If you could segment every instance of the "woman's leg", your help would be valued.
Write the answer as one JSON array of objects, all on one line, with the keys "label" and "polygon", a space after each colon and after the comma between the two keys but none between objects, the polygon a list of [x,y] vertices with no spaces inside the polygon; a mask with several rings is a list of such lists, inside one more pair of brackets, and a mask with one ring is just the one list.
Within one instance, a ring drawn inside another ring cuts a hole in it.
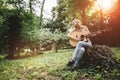
[{"label": "woman's leg", "polygon": [[92,44],[90,40],[87,42],[82,41],[78,42],[78,43],[74,51],[72,58],[73,61],[75,61],[78,54],[79,54],[81,46],[82,47],[92,47]]},{"label": "woman's leg", "polygon": [[79,48],[79,51],[75,61],[73,65],[73,67],[77,67],[79,62],[83,55],[85,51],[85,49],[86,48],[83,47]]},{"label": "woman's leg", "polygon": [[74,65],[72,66],[77,67],[79,61],[82,57],[85,51],[85,48],[83,47],[92,47],[91,41],[90,40],[87,42],[82,41],[78,42],[78,43],[73,54],[72,59],[74,61]]}]

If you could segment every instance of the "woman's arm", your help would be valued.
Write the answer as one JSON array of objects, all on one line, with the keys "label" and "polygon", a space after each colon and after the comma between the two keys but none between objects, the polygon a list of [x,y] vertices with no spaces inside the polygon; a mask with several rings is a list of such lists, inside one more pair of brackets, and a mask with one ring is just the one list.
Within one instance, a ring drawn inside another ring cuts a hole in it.
[{"label": "woman's arm", "polygon": [[[88,31],[88,34],[91,34],[88,28],[86,26],[86,31]],[[99,32],[100,33],[98,30],[97,34],[92,34],[92,36],[96,36]]]},{"label": "woman's arm", "polygon": [[91,33],[88,28],[89,27],[85,26],[85,29],[88,33],[89,35]]},{"label": "woman's arm", "polygon": [[74,30],[74,29],[70,30],[69,29],[69,33],[67,35],[68,38],[74,40],[79,41],[80,39],[79,38],[75,38],[71,36],[71,35]]}]

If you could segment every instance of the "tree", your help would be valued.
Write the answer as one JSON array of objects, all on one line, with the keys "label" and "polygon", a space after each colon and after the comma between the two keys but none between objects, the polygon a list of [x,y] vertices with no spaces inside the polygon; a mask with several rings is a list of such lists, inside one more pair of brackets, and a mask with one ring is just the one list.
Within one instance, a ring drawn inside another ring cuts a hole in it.
[{"label": "tree", "polygon": [[43,0],[41,5],[40,16],[40,25],[42,29],[42,27],[43,15],[44,6],[45,2],[45,0]]},{"label": "tree", "polygon": [[29,0],[29,3],[30,13],[32,13],[32,4],[33,0]]},{"label": "tree", "polygon": [[19,42],[20,38],[20,34],[21,30],[20,32],[21,28],[21,22],[20,15],[13,13],[13,15],[9,16],[8,20],[9,32],[9,51],[8,58],[13,58],[15,51],[16,53],[16,48]]},{"label": "tree", "polygon": [[[0,53],[7,53],[8,50],[8,35],[9,33],[8,33],[8,30],[9,29],[7,25],[8,24],[6,20],[7,19],[7,15],[6,14],[8,14],[10,12],[6,11],[9,10],[2,6],[0,7]],[[1,3],[1,2],[0,2]],[[1,5],[2,5],[2,4]]]},{"label": "tree", "polygon": [[109,26],[110,26],[112,30],[110,34],[108,35],[110,35],[110,39],[108,40],[111,40],[112,44],[112,45],[117,46],[119,46],[120,44],[120,34],[119,36],[120,32],[119,30],[120,26],[120,14],[119,16],[120,12],[120,9],[119,11],[120,5],[120,0],[118,0],[117,4],[116,5],[115,10],[114,8],[110,15],[110,20],[109,24],[110,22]]},{"label": "tree", "polygon": [[[72,0],[57,0],[57,4],[59,4],[57,6],[53,7],[52,12],[53,13],[52,22],[51,24],[53,24],[51,28],[52,28],[53,31],[55,31],[55,29],[59,29],[61,32],[65,32],[66,30],[66,24],[68,24],[68,23],[71,19],[70,20],[71,16],[70,16],[72,12],[70,13],[68,15],[68,11],[69,13],[70,11],[69,7],[71,3],[68,3]],[[66,4],[67,4],[67,5],[66,6]]]}]

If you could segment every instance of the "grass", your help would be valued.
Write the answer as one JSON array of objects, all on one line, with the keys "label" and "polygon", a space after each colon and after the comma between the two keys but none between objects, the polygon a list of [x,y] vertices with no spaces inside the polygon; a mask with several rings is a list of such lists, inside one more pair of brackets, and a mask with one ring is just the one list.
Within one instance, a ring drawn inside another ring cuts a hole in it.
[{"label": "grass", "polygon": [[[103,70],[101,71],[95,70],[92,68],[84,69],[80,69],[76,71],[71,71],[70,68],[66,67],[66,64],[71,57],[72,54],[74,50],[72,49],[63,49],[65,50],[60,50],[56,53],[55,53],[51,51],[47,51],[42,55],[40,55],[28,58],[22,59],[11,60],[7,60],[1,59],[0,62],[0,80],[78,80],[82,79],[81,80],[86,78],[94,80],[119,80],[120,73],[120,70],[116,69],[114,69],[108,72],[108,71]],[[120,59],[120,48],[112,48],[113,51],[117,53],[117,59]]]},{"label": "grass", "polygon": [[119,59],[120,59],[120,47],[115,47],[117,48],[111,48],[114,53],[116,53],[116,58]]},{"label": "grass", "polygon": [[48,74],[54,70],[58,69],[62,69],[63,68],[70,57],[71,53],[72,55],[72,50],[61,50],[57,53],[54,53],[50,51],[45,52],[43,55],[41,55],[34,57],[24,59],[12,60],[4,60],[0,61],[0,80],[13,80],[22,79],[31,80],[35,79],[35,80],[43,78],[46,76],[48,76]]}]

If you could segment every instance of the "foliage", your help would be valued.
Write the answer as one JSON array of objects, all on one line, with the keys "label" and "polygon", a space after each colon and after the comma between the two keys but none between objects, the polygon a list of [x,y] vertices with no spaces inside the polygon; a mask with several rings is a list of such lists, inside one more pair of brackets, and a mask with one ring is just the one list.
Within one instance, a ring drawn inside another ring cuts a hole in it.
[{"label": "foliage", "polygon": [[[7,26],[6,17],[5,16],[7,16],[3,13],[7,12],[5,10],[1,9],[0,8],[0,12],[3,10],[3,11],[0,15],[0,51],[5,51],[8,47],[8,30],[9,28]],[[3,16],[1,16],[2,14]]]},{"label": "foliage", "polygon": [[[24,59],[12,60],[8,60],[0,59],[1,60],[0,63],[0,80],[15,80],[19,79],[24,80],[36,80],[40,79],[53,80],[76,80],[83,79],[100,80],[115,80],[113,79],[119,80],[120,73],[120,68],[116,68],[112,70],[108,71],[104,70],[105,69],[100,70],[96,68],[97,69],[91,68],[84,68],[73,71],[71,71],[71,69],[67,67],[66,68],[66,64],[69,60],[70,59],[73,52],[73,49],[67,49],[63,50],[59,50],[57,53],[53,53],[52,51],[47,51],[42,55],[37,56],[29,58]],[[112,47],[113,51],[118,51],[116,54],[118,54],[120,53],[118,50],[120,48],[113,48]],[[120,65],[120,61],[118,64]],[[120,55],[119,58],[120,60]]]},{"label": "foliage", "polygon": [[[26,36],[28,36],[29,32],[35,29],[38,29],[38,25],[39,27],[38,22],[39,22],[37,17],[32,13],[28,13],[30,12],[26,10],[26,6],[24,0],[4,0],[6,1],[1,0],[0,3],[1,4],[0,11],[1,12],[0,15],[0,42],[1,40],[0,45],[0,52],[7,53],[9,52],[7,51],[11,51],[7,49],[10,48],[12,48],[13,46],[14,51],[16,46],[17,48],[20,44],[21,47],[20,43],[21,43],[20,41],[24,42],[28,42],[24,40],[28,40],[29,43],[28,37],[27,39]],[[11,54],[15,53],[16,52],[11,52]],[[5,4],[2,4],[3,3]]]},{"label": "foliage", "polygon": [[51,32],[53,32],[57,29],[64,33],[64,32],[68,31],[67,30],[66,26],[67,27],[64,23],[60,23],[62,22],[60,21],[55,20],[57,21],[51,21],[51,20],[43,26],[45,27],[43,28],[47,28],[50,29]]},{"label": "foliage", "polygon": [[56,29],[53,33],[49,31],[51,30],[47,29],[41,29],[39,32],[39,42],[42,46],[42,44],[52,43],[54,40],[56,42],[60,40],[66,40],[66,33],[62,33],[62,32]]},{"label": "foliage", "polygon": [[114,53],[119,53],[115,55],[117,56],[116,57],[119,61],[120,59],[120,47],[113,47],[111,48]]},{"label": "foliage", "polygon": [[[51,32],[50,29],[45,28],[43,29],[42,29],[38,30],[40,29],[35,29],[30,31],[24,32],[27,30],[23,31],[22,36],[22,40],[20,45],[22,49],[23,48],[25,47],[25,46],[29,48],[40,49],[40,47],[42,47],[46,48],[47,46],[51,46],[52,43],[55,42],[60,44],[60,42],[67,40],[66,33],[62,33],[62,32],[56,29],[54,32]],[[61,45],[58,46],[61,46],[64,44],[62,42]]]},{"label": "foliage", "polygon": [[[0,31],[1,29],[0,34],[1,35],[0,39],[2,43],[1,42],[1,46],[0,50],[4,51],[2,50],[4,50],[6,54],[6,50],[8,53],[8,50],[10,39],[12,39],[11,34],[13,36],[14,33],[14,39],[18,39],[20,31],[21,25],[20,21],[21,23],[21,19],[19,18],[20,16],[19,15],[19,11],[14,9],[12,10],[10,10],[6,7],[2,7],[0,10],[1,14],[0,15],[1,24],[0,22]],[[14,42],[13,40],[12,42]],[[3,48],[5,49],[2,49]]]},{"label": "foliage", "polygon": [[[22,22],[22,26],[23,26],[21,30],[21,34],[22,40],[27,41],[29,40],[27,39],[32,39],[28,37],[33,36],[34,36],[34,30],[38,29],[39,28],[38,25],[39,23],[37,19],[33,14],[28,14],[30,13],[23,12],[21,16],[21,17],[23,21]],[[37,24],[37,22],[38,22],[38,23]],[[33,33],[33,34],[32,35],[32,33]],[[30,34],[31,34],[31,35],[30,36]]]},{"label": "foliage", "polygon": [[71,27],[69,24],[70,21],[70,25],[71,24],[70,20],[71,22],[71,18],[72,16],[70,15],[74,14],[73,11],[72,12],[70,8],[72,8],[69,6],[73,6],[70,4],[72,3],[71,0],[57,0],[57,4],[59,4],[57,6],[53,7],[52,11],[53,15],[52,22],[49,24],[55,24],[51,26],[54,28],[52,29],[60,29],[60,31],[65,32],[68,26]]}]

